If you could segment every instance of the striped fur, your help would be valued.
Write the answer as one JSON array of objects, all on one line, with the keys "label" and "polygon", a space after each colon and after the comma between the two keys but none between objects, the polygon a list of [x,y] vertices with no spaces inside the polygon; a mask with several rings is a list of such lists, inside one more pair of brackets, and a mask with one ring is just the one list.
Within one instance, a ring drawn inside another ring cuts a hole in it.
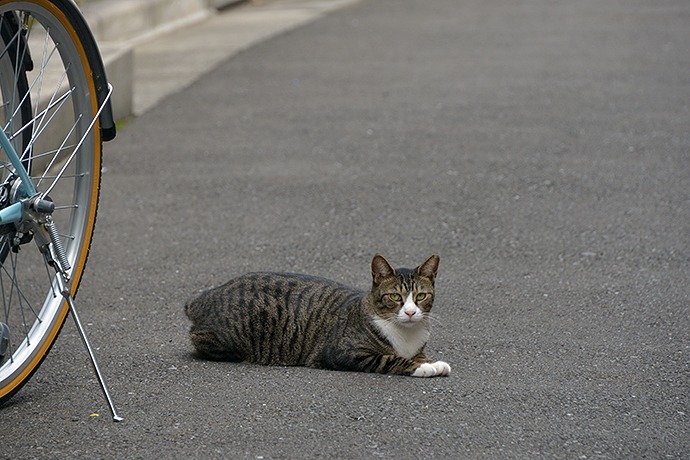
[{"label": "striped fur", "polygon": [[368,293],[325,279],[311,276],[279,273],[251,273],[238,277],[219,287],[207,291],[184,307],[192,325],[190,333],[192,343],[201,356],[216,360],[241,361],[267,365],[296,365],[337,370],[371,372],[429,377],[449,374],[451,368],[444,362],[433,363],[424,353],[424,347],[429,336],[430,311],[433,303],[434,284],[439,258],[434,255],[416,269],[393,269],[383,256],[377,254],[372,261],[372,288]]}]

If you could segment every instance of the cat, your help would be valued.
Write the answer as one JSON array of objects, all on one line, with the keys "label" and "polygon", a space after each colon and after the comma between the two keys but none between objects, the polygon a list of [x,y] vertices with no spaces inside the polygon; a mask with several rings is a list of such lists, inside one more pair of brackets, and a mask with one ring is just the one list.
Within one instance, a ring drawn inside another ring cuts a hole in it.
[{"label": "cat", "polygon": [[304,275],[280,273],[249,273],[203,293],[185,305],[185,313],[193,323],[190,330],[191,341],[200,356],[213,360],[242,361],[266,365],[300,366],[345,371],[371,372],[419,377],[449,376],[451,369],[447,362],[430,360],[423,351],[430,335],[430,312],[434,298],[434,285],[440,258],[434,254],[415,269],[395,268],[381,255],[376,253],[371,262],[372,288],[366,292],[327,279]]}]

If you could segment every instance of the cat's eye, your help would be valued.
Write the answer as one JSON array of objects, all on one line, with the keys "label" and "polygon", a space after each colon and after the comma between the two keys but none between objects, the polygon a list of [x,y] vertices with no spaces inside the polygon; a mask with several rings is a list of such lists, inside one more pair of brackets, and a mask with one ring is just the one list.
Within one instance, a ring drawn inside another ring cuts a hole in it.
[{"label": "cat's eye", "polygon": [[429,295],[428,293],[422,293],[424,292],[416,294],[415,299],[416,302],[421,302],[427,299],[428,299]]},{"label": "cat's eye", "polygon": [[387,294],[388,299],[394,302],[398,302],[402,301],[402,297],[400,294],[396,293],[389,293],[391,294]]}]

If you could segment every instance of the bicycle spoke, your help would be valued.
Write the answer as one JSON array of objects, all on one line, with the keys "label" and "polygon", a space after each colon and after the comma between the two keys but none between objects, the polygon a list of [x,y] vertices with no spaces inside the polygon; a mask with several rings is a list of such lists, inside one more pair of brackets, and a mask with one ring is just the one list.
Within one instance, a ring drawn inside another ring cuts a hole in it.
[{"label": "bicycle spoke", "polygon": [[25,302],[29,308],[40,323],[40,319],[31,306],[30,302],[25,297],[19,285],[16,268],[16,255],[14,256],[10,255],[12,268],[12,274],[3,266],[3,270],[9,278],[11,285],[8,303],[13,306],[13,297],[16,290],[17,304],[17,309],[21,316],[21,320],[20,324],[24,327],[24,335],[26,338],[28,346],[31,344],[24,305]]},{"label": "bicycle spoke", "polygon": [[[85,174],[72,174],[66,175],[68,174],[63,174],[62,179],[73,178],[71,179],[85,177]],[[40,177],[43,179],[55,179],[59,177],[56,175],[51,176],[45,175]],[[38,178],[31,175],[32,179]]]},{"label": "bicycle spoke", "polygon": [[[18,37],[18,30],[10,39],[5,45],[1,52],[0,53],[0,59],[4,57],[8,52],[11,45],[12,45],[17,41]],[[2,30],[5,26],[5,17],[3,16],[0,20],[0,30]]]},{"label": "bicycle spoke", "polygon": [[[2,296],[3,307],[4,313],[4,320],[5,324],[11,324],[10,318],[11,306],[8,302],[6,296],[4,278],[0,272],[0,292]],[[10,358],[9,360],[12,364],[13,361],[14,349],[14,344],[12,340],[10,340],[8,349]]]},{"label": "bicycle spoke", "polygon": [[39,316],[35,311],[31,304],[20,287],[17,275],[17,254],[12,255],[12,253],[10,254],[12,269],[12,274],[7,270],[3,264],[2,271],[6,273],[10,280],[12,284],[12,288],[10,294],[10,302],[11,304],[12,294],[13,290],[16,288],[18,300],[21,307],[22,300],[27,303],[27,307],[29,308],[36,318],[40,320]]},{"label": "bicycle spoke", "polygon": [[[24,59],[26,51],[26,46],[22,50],[22,55],[19,54],[20,48],[19,43],[21,42],[19,29],[17,30],[0,54],[0,59],[8,52],[10,45],[15,45],[17,49],[17,53],[14,58],[14,62],[20,62]],[[29,94],[24,95],[19,104],[15,104],[17,95],[18,82],[20,78],[20,71],[18,67],[15,67],[14,72],[14,85],[11,101],[7,103],[12,105],[9,106],[19,108],[23,105]],[[0,23],[0,30],[5,26],[4,23],[5,19],[3,15],[2,21]],[[13,120],[17,113],[16,111],[7,119]],[[3,128],[7,130],[8,125]]]},{"label": "bicycle spoke", "polygon": [[[54,155],[59,153],[58,149],[52,149],[40,154],[32,155],[31,158],[32,161]],[[11,166],[11,163],[4,162],[0,166],[0,170],[5,168]],[[77,146],[75,144],[64,145],[64,149],[71,149]],[[30,176],[34,179],[40,176]],[[55,176],[42,176],[45,177],[50,177],[54,178]]]},{"label": "bicycle spoke", "polygon": [[[60,87],[59,85],[58,85],[46,108],[42,111],[40,115],[35,116],[32,121],[35,124],[32,126],[34,134],[31,141],[24,154],[25,155],[30,149],[56,115],[57,115],[67,100],[72,94],[73,88],[69,90],[63,95],[56,100],[55,97]],[[52,109],[53,113],[46,122],[45,118]],[[63,142],[66,142],[69,136],[70,132]],[[41,117],[40,121],[38,120],[39,116]]]},{"label": "bicycle spoke", "polygon": [[[10,312],[10,307],[6,299],[5,293],[4,278],[0,272],[0,289],[2,293],[3,307],[4,311],[5,323],[8,323],[8,320]],[[9,245],[5,239],[2,249],[5,250],[6,245],[9,252]]]},{"label": "bicycle spoke", "polygon": [[66,93],[58,99],[53,101],[44,109],[34,117],[26,124],[16,131],[15,130],[14,134],[8,138],[12,141],[19,134],[23,133],[27,129],[34,126],[39,117],[45,117],[45,114],[51,110],[56,107],[60,108],[64,104],[64,100],[71,95],[71,91]]},{"label": "bicycle spoke", "polygon": [[[50,170],[64,150],[66,143],[74,132],[81,118],[79,117],[72,126],[51,160],[45,168],[36,185],[36,188],[40,186],[48,171]],[[60,172],[56,175],[52,185],[44,192],[44,196],[50,193],[54,185],[60,178],[73,159],[77,152],[78,145],[72,151]]]}]

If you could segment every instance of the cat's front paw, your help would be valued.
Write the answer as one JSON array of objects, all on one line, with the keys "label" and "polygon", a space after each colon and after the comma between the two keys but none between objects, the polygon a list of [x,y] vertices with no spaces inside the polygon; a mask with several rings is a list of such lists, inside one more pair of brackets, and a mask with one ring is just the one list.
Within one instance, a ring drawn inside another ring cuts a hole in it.
[{"label": "cat's front paw", "polygon": [[441,361],[437,361],[433,363],[424,363],[419,366],[412,374],[413,377],[427,377],[446,376],[450,375],[451,369],[448,363]]},{"label": "cat's front paw", "polygon": [[436,362],[432,364],[436,370],[436,376],[449,376],[451,372],[451,368],[449,364],[445,362],[441,361]]}]

